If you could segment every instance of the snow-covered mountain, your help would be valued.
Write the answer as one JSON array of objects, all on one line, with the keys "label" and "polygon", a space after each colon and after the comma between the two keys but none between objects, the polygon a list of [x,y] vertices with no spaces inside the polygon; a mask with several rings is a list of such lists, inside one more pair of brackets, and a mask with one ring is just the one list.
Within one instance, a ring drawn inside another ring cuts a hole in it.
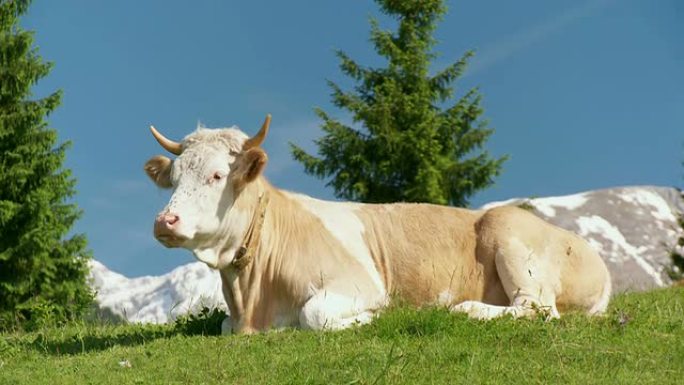
[{"label": "snow-covered mountain", "polygon": [[[517,205],[531,210],[541,217],[556,225],[578,233],[590,242],[600,253],[612,274],[614,292],[641,290],[668,285],[670,281],[664,269],[670,264],[669,251],[674,247],[683,230],[677,226],[677,216],[684,213],[684,202],[681,191],[673,188],[644,186],[604,189],[558,197],[536,198],[522,198],[487,204],[482,208],[489,208],[501,205]],[[109,270],[99,262],[91,261],[91,282],[97,293],[97,301],[102,309],[124,318],[131,322],[144,322],[163,323],[178,316],[205,306],[225,308],[221,292],[221,284],[218,274],[199,262],[180,266],[165,275],[129,278]]]},{"label": "snow-covered mountain", "polygon": [[128,278],[118,273],[113,272],[96,260],[91,260],[90,264],[91,270],[90,275],[92,287],[96,290],[96,299],[99,307],[107,313],[111,313],[130,322],[157,323],[164,323],[181,315],[200,310],[203,306],[227,309],[221,293],[221,282],[217,271],[212,270],[203,263],[195,262],[180,266],[166,274],[158,276],[146,276],[134,278]]}]

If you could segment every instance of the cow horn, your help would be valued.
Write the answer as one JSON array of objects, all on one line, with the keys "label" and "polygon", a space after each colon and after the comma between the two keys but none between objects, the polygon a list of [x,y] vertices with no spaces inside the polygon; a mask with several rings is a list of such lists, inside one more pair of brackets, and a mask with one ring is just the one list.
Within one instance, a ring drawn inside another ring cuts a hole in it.
[{"label": "cow horn", "polygon": [[264,123],[259,131],[255,136],[248,139],[244,142],[242,149],[245,151],[258,146],[263,142],[268,132],[270,124],[271,119],[271,115],[269,113],[265,119]]},{"label": "cow horn", "polygon": [[154,137],[164,149],[175,155],[180,155],[183,151],[181,143],[173,141],[167,138],[157,131],[154,126],[150,126],[150,129]]}]

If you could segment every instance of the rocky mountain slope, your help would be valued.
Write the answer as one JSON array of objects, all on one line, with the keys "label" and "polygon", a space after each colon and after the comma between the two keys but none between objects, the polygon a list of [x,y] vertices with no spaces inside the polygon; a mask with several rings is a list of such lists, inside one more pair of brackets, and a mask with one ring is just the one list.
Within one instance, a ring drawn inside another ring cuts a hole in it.
[{"label": "rocky mountain slope", "polygon": [[[665,269],[670,265],[669,253],[674,247],[683,230],[677,226],[677,216],[684,214],[684,202],[681,191],[674,188],[643,186],[605,189],[557,197],[525,199],[515,199],[487,204],[482,208],[489,208],[501,205],[517,205],[532,211],[553,224],[580,234],[596,248],[606,262],[612,275],[614,292],[630,290],[644,290],[667,285],[671,283]],[[204,306],[226,308],[222,298],[220,279],[217,273],[198,262],[181,266],[164,275],[129,278],[109,270],[99,262],[91,261],[91,278],[100,308],[133,322],[165,322],[189,311],[194,311]]]}]

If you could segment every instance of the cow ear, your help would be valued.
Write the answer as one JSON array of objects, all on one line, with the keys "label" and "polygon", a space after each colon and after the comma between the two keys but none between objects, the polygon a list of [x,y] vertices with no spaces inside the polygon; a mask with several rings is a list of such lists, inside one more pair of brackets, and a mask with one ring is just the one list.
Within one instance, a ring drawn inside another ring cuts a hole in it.
[{"label": "cow ear", "polygon": [[258,147],[250,149],[240,155],[238,162],[238,166],[236,170],[236,175],[238,178],[239,182],[245,183],[249,183],[255,180],[262,172],[268,160],[268,157],[264,150]]},{"label": "cow ear", "polygon": [[172,161],[167,157],[159,155],[152,158],[147,161],[144,167],[145,171],[152,181],[158,186],[162,188],[171,188],[172,186],[170,178],[171,167]]}]

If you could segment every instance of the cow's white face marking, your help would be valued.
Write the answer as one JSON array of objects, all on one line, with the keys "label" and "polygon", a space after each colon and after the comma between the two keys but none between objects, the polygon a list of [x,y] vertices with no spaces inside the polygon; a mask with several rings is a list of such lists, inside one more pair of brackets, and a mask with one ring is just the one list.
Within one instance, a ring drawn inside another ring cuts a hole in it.
[{"label": "cow's white face marking", "polygon": [[224,217],[234,202],[234,192],[232,186],[227,182],[231,164],[234,160],[233,156],[212,148],[201,148],[186,151],[174,161],[171,173],[171,182],[174,189],[173,194],[164,211],[178,215],[180,219],[175,232],[187,239],[187,246],[198,245],[216,233]]},{"label": "cow's white face marking", "polygon": [[243,232],[248,224],[248,214],[234,207],[236,196],[235,186],[230,176],[236,166],[236,159],[247,136],[237,129],[210,130],[200,128],[184,139],[184,151],[172,163],[169,177],[173,192],[169,202],[160,214],[176,215],[179,221],[173,225],[173,234],[180,240],[166,246],[178,246],[191,250],[199,260],[215,268],[219,267],[219,256],[226,250],[239,243]]}]

